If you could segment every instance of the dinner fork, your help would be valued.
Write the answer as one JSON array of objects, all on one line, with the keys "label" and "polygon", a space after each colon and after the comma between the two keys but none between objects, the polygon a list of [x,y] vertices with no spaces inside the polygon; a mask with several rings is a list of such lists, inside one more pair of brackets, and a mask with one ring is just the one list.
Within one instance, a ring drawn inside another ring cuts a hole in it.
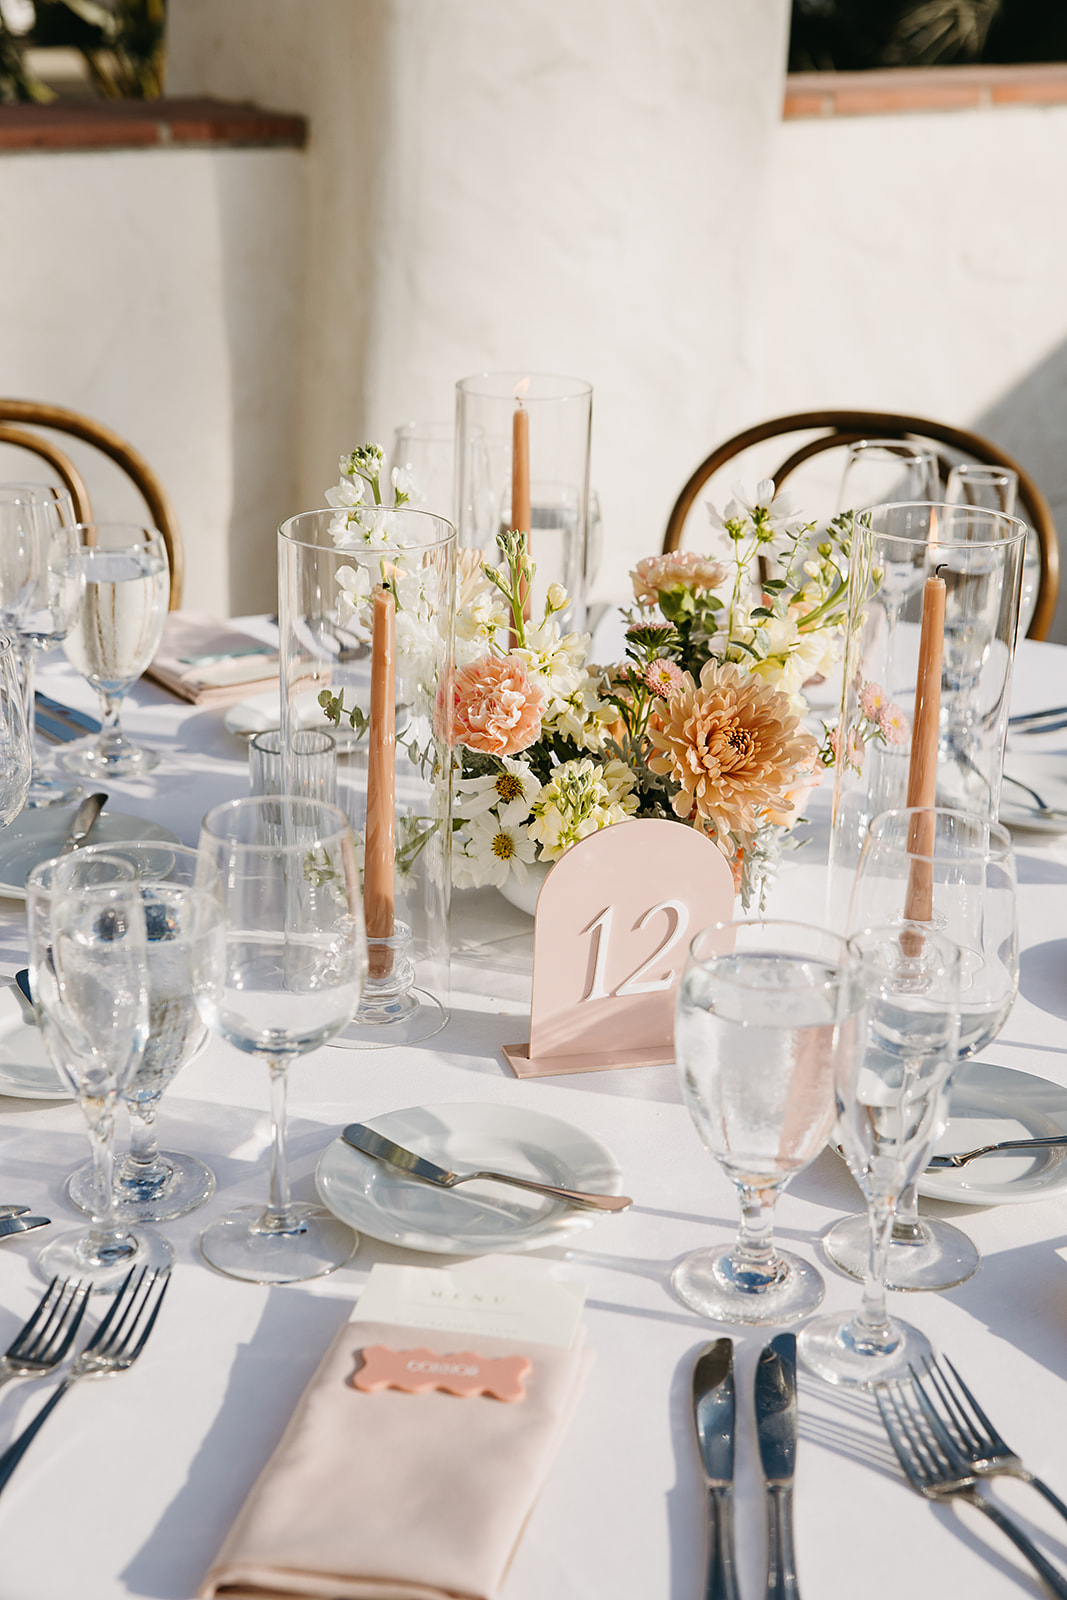
[{"label": "dinner fork", "polygon": [[1002,775],[1003,781],[1010,783],[1026,792],[1032,798],[1037,812],[1048,817],[1061,818],[1067,817],[1067,810],[1059,809],[1048,805],[1042,797],[1032,787],[1004,771]]},{"label": "dinner fork", "polygon": [[90,1287],[75,1280],[53,1277],[34,1312],[19,1331],[0,1361],[0,1386],[15,1378],[37,1376],[48,1373],[64,1359],[69,1351],[87,1306]]},{"label": "dinner fork", "polygon": [[914,1374],[916,1390],[921,1405],[930,1418],[943,1424],[957,1450],[979,1476],[1010,1475],[1034,1486],[1066,1521],[1067,1507],[1051,1488],[1027,1469],[1021,1460],[1000,1435],[951,1361],[945,1356],[943,1366],[929,1357],[924,1361],[925,1374],[941,1403],[937,1409],[918,1374]]},{"label": "dinner fork", "polygon": [[879,1410],[893,1449],[911,1486],[925,1497],[935,1499],[961,1498],[981,1510],[1017,1547],[1060,1600],[1067,1600],[1067,1580],[1043,1555],[1019,1526],[998,1506],[979,1492],[977,1474],[957,1451],[944,1427],[920,1406],[913,1383],[894,1382],[877,1384],[875,1392]]},{"label": "dinner fork", "polygon": [[108,1310],[85,1349],[76,1357],[68,1374],[36,1416],[0,1456],[0,1493],[4,1489],[33,1439],[65,1393],[82,1377],[110,1375],[125,1371],[137,1360],[152,1330],[169,1283],[170,1269],[152,1270],[145,1267],[128,1273]]}]

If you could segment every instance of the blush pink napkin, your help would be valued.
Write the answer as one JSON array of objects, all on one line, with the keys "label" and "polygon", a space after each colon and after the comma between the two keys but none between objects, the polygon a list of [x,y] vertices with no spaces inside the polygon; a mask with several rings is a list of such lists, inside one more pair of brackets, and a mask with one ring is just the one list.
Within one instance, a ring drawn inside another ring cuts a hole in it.
[{"label": "blush pink napkin", "polygon": [[[591,1358],[588,1351],[370,1322],[348,1323],[336,1337],[199,1590],[200,1597],[315,1597],[319,1600],[438,1600],[495,1595],[574,1409]],[[508,1404],[485,1396],[460,1398],[444,1393],[362,1392],[351,1385],[363,1347],[373,1344],[399,1350],[428,1345],[439,1354],[470,1349],[485,1357],[524,1354],[533,1362],[523,1401]]]},{"label": "blush pink napkin", "polygon": [[[270,689],[278,684],[278,655],[272,647],[235,629],[233,625],[201,612],[179,611],[167,614],[160,647],[146,675],[178,697],[198,706],[228,706],[254,693]],[[197,662],[182,661],[182,657],[209,657],[215,653],[222,659]]]}]

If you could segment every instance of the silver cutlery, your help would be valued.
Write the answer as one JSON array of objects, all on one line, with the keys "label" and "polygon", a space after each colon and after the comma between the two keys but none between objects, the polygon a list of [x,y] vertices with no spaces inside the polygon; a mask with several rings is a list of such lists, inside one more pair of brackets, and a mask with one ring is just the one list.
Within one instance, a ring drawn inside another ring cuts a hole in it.
[{"label": "silver cutlery", "polygon": [[99,720],[88,714],[57,701],[37,690],[35,694],[36,707],[44,712],[65,720],[86,733],[98,734],[102,729]]},{"label": "silver cutlery", "polygon": [[43,1216],[23,1215],[9,1215],[0,1217],[0,1239],[13,1235],[36,1230],[41,1227],[50,1225],[51,1219]]},{"label": "silver cutlery", "polygon": [[1004,772],[1003,781],[1010,783],[1026,792],[1031,798],[1038,814],[1052,818],[1067,819],[1067,809],[1059,809],[1048,805],[1040,795],[1030,786]]},{"label": "silver cutlery", "polygon": [[41,1376],[51,1371],[64,1360],[70,1349],[88,1303],[91,1287],[77,1280],[53,1278],[33,1313],[17,1334],[0,1361],[0,1386],[16,1378]]},{"label": "silver cutlery", "polygon": [[793,1334],[780,1334],[763,1349],[756,1371],[754,1395],[759,1449],[766,1485],[768,1516],[768,1549],[767,1600],[799,1600],[793,1541],[792,1501],[797,1433],[796,1367],[796,1340]]},{"label": "silver cutlery", "polygon": [[70,1388],[83,1377],[111,1375],[126,1371],[137,1360],[153,1328],[170,1280],[170,1270],[131,1269],[85,1349],[76,1357],[68,1374],[35,1417],[0,1457],[0,1493],[7,1484],[29,1446],[47,1418]]},{"label": "silver cutlery", "polygon": [[0,1206],[0,1218],[16,1217],[27,1215],[30,1209],[27,1206],[5,1204]]},{"label": "silver cutlery", "polygon": [[37,731],[50,739],[54,743],[61,743],[72,742],[84,736],[81,732],[63,721],[38,709],[35,713],[35,727]]},{"label": "silver cutlery", "polygon": [[946,1356],[943,1367],[936,1359],[924,1362],[924,1375],[940,1403],[937,1407],[918,1373],[913,1375],[917,1397],[931,1422],[940,1422],[956,1448],[980,1477],[1004,1475],[1013,1476],[1035,1487],[1062,1517],[1067,1521],[1067,1506],[1048,1485],[1031,1473],[998,1432],[951,1361]]},{"label": "silver cutlery", "polygon": [[705,1600],[738,1600],[734,1552],[733,1503],[735,1393],[732,1341],[728,1338],[721,1338],[703,1347],[693,1373],[693,1400],[696,1434],[703,1464],[708,1498],[709,1543]]},{"label": "silver cutlery", "polygon": [[1029,731],[1039,731],[1042,724],[1061,719],[1067,720],[1067,705],[1035,712],[1018,714],[1008,717],[1008,727],[1014,729],[1025,729]]},{"label": "silver cutlery", "polygon": [[36,1008],[31,989],[29,968],[17,970],[14,976],[14,981],[20,993],[33,1011],[33,1020],[36,1024],[37,1016]]},{"label": "silver cutlery", "polygon": [[931,1421],[919,1400],[913,1383],[878,1384],[874,1393],[892,1447],[911,1486],[926,1498],[937,1500],[959,1498],[977,1507],[1013,1542],[1060,1600],[1067,1600],[1067,1580],[1042,1554],[1018,1525],[999,1506],[979,1492],[977,1471],[956,1449],[944,1427]]},{"label": "silver cutlery", "polygon": [[80,803],[67,829],[62,846],[57,853],[61,856],[71,853],[84,843],[96,822],[108,798],[106,792],[96,792],[85,797]]},{"label": "silver cutlery", "polygon": [[595,1194],[571,1190],[531,1179],[487,1170],[458,1174],[436,1165],[361,1124],[350,1124],[343,1129],[342,1137],[352,1147],[409,1175],[443,1188],[452,1188],[459,1184],[479,1180],[508,1184],[548,1198],[560,1200],[576,1207],[617,1213],[628,1208],[634,1203],[626,1196]]},{"label": "silver cutlery", "polygon": [[962,1152],[932,1156],[927,1164],[926,1170],[957,1169],[980,1157],[994,1153],[1023,1151],[1027,1152],[1048,1148],[1067,1146],[1067,1133],[1055,1136],[1026,1138],[1002,1141]]}]

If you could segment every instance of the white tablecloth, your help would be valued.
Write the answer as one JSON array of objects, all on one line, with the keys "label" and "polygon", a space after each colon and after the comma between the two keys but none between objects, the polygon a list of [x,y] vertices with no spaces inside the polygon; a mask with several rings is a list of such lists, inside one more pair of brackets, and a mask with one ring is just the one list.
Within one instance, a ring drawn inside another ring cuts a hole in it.
[{"label": "white tablecloth", "polygon": [[[726,1240],[736,1228],[734,1191],[699,1143],[670,1067],[516,1082],[498,1048],[524,1034],[533,923],[487,890],[457,897],[452,1020],[424,1046],[363,1053],[327,1048],[299,1062],[291,1074],[290,1150],[297,1197],[311,1197],[314,1163],[343,1122],[425,1102],[494,1101],[540,1109],[576,1123],[614,1151],[636,1206],[562,1246],[511,1260],[511,1268],[587,1284],[587,1325],[597,1358],[592,1377],[502,1592],[502,1600],[686,1600],[703,1592],[704,1506],[689,1404],[694,1354],[724,1329],[704,1323],[670,1294],[670,1266],[689,1249]],[[266,1070],[216,1040],[167,1093],[160,1119],[163,1143],[198,1151],[218,1174],[218,1194],[199,1212],[166,1227],[179,1259],[167,1304],[143,1358],[127,1376],[74,1389],[33,1446],[0,1501],[0,1600],[110,1600],[119,1595],[188,1600],[374,1261],[448,1264],[364,1241],[351,1266],[313,1284],[268,1289],[229,1281],[202,1265],[195,1242],[205,1219],[265,1194],[268,1130]],[[868,1398],[823,1386],[802,1372],[796,1522],[798,1568],[803,1594],[845,1600],[916,1593],[983,1600],[1037,1588],[1014,1549],[972,1509],[928,1505],[905,1487]],[[985,1260],[978,1276],[951,1293],[891,1298],[957,1361],[1016,1449],[1067,1495],[1067,1264],[1061,1258],[1067,1197],[979,1211],[945,1207],[979,1243]],[[1067,1085],[1062,1032],[1067,1016],[1067,839],[1018,841],[1023,958],[1020,1000],[989,1058]],[[154,743],[166,758],[152,778],[117,789],[111,807],[156,817],[192,844],[207,805],[246,791],[245,750],[214,711],[191,711],[142,684],[124,718],[131,734]],[[88,1154],[78,1107],[0,1098],[0,1201],[20,1201],[66,1225],[76,1220],[62,1192],[66,1174]],[[826,1152],[781,1199],[777,1236],[822,1266],[831,1310],[854,1306],[859,1287],[822,1261],[816,1240],[841,1214],[862,1208],[858,1192],[838,1158]],[[742,1595],[763,1593],[764,1510],[749,1399],[755,1360],[768,1332],[729,1329],[737,1342],[739,1411],[737,1523]],[[0,1350],[41,1293],[30,1265],[45,1234],[0,1244]],[[1067,702],[1067,649],[1025,644],[1016,670],[1016,710]],[[824,873],[815,842],[783,871],[770,910],[814,919]],[[1040,1530],[1048,1552],[1067,1567],[1067,1529],[1025,1485],[998,1488]],[[52,1382],[10,1384],[0,1395],[0,1449],[40,1405]],[[9,905],[0,936],[0,971],[25,964],[22,910]],[[90,710],[93,696],[63,666],[42,673],[42,687]],[[1033,748],[1067,749],[1063,733],[1033,742]]]}]

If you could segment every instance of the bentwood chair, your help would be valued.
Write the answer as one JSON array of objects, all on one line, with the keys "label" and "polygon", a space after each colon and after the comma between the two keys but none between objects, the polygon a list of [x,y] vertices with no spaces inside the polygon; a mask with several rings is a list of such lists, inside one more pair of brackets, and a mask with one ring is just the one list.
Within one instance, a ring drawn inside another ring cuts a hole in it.
[{"label": "bentwood chair", "polygon": [[180,608],[184,574],[184,549],[180,528],[169,497],[152,469],[127,441],[107,427],[75,411],[42,402],[0,398],[0,442],[31,452],[48,463],[70,492],[79,521],[94,521],[91,501],[83,478],[70,457],[45,433],[37,433],[38,427],[88,443],[112,460],[130,479],[146,505],[151,523],[161,532],[170,564],[170,610]]},{"label": "bentwood chair", "polygon": [[817,434],[798,444],[775,471],[760,476],[771,476],[779,489],[800,465],[827,450],[846,446],[866,438],[928,443],[936,445],[942,482],[946,481],[952,466],[962,459],[1009,468],[1018,474],[1019,515],[1034,529],[1040,545],[1041,571],[1036,603],[1027,636],[1040,640],[1046,638],[1055,611],[1059,587],[1059,543],[1048,502],[1031,478],[1011,457],[981,435],[927,419],[893,413],[853,410],[828,410],[789,414],[754,426],[730,438],[711,453],[695,470],[679,495],[670,516],[663,541],[664,552],[680,547],[685,522],[701,489],[719,469],[744,452],[771,439],[794,434]]}]

